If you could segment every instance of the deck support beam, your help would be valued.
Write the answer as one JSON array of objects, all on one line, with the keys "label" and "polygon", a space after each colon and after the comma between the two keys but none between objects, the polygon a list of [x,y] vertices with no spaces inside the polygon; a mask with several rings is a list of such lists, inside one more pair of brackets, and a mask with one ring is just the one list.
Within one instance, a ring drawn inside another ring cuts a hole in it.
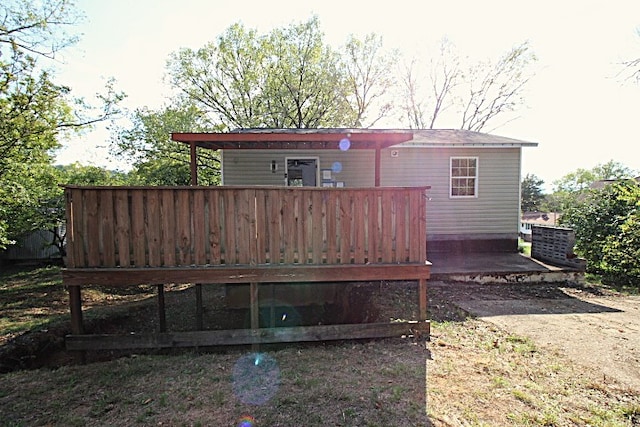
[{"label": "deck support beam", "polygon": [[166,332],[167,328],[166,323],[165,296],[164,285],[160,284],[161,285],[157,285],[158,295],[158,308],[159,330],[161,332]]},{"label": "deck support beam", "polygon": [[427,320],[427,279],[423,278],[418,280],[419,294],[419,321],[423,321]]},{"label": "deck support beam", "polygon": [[262,344],[267,344],[293,342],[311,342],[335,340],[404,337],[423,338],[429,336],[430,328],[430,322],[402,322],[326,325],[270,328],[262,328],[255,330],[242,329],[197,331],[153,334],[103,335],[70,335],[66,337],[67,349],[71,351],[93,350],[146,349],[196,347],[231,345],[251,345],[255,348]]},{"label": "deck support beam", "polygon": [[202,284],[195,284],[196,306],[196,330],[202,330],[204,322],[203,321],[203,301]]},{"label": "deck support beam", "polygon": [[81,292],[81,286],[69,286],[69,300],[71,319],[71,328],[72,334],[84,334],[83,317],[82,313]]}]

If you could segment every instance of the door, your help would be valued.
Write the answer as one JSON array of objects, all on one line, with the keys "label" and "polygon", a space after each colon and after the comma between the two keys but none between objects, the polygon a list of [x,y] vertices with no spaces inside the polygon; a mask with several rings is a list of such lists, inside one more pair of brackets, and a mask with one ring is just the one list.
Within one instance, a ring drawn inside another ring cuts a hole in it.
[{"label": "door", "polygon": [[287,186],[317,186],[318,180],[318,168],[319,158],[286,158],[286,180]]}]

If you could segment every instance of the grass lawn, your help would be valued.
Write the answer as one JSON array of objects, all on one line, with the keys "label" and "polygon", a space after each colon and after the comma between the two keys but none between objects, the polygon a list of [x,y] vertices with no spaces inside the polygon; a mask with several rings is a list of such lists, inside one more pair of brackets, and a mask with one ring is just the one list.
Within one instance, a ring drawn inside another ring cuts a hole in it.
[{"label": "grass lawn", "polygon": [[[58,426],[125,425],[245,426],[439,426],[556,425],[631,426],[640,424],[640,395],[621,388],[598,373],[572,364],[553,348],[540,348],[524,337],[515,336],[486,323],[462,316],[443,301],[432,300],[432,341],[413,338],[272,346],[253,351],[242,346],[214,352],[197,351],[135,355],[89,364],[15,371],[0,375],[0,426],[52,425]],[[66,298],[56,267],[3,273],[0,277],[1,346],[23,331],[48,329],[53,324],[66,325]],[[373,301],[386,301],[395,310],[403,310],[412,315],[417,298],[414,284],[375,286],[369,290],[376,295]],[[94,302],[93,317],[108,320],[115,309],[127,313],[124,303],[153,304],[143,290],[133,297],[97,292],[88,296]],[[106,309],[96,308],[103,303],[111,306]]]}]

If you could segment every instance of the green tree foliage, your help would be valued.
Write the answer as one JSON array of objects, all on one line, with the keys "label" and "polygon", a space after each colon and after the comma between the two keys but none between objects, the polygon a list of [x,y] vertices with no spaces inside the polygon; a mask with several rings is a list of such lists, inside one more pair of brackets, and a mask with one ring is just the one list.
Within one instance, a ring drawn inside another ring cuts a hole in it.
[{"label": "green tree foliage", "polygon": [[57,125],[71,119],[71,109],[64,99],[69,89],[52,83],[50,73],[37,67],[37,56],[53,57],[59,48],[74,41],[59,28],[74,20],[74,16],[68,9],[69,1],[53,2],[7,1],[0,4],[0,248],[6,247],[16,237],[39,226],[44,222],[47,211],[42,205],[48,199],[56,183],[56,175],[51,165],[51,151],[59,146]]},{"label": "green tree foliage", "polygon": [[54,168],[58,171],[58,181],[60,185],[96,186],[107,185],[112,186],[127,185],[133,184],[130,177],[126,172],[108,170],[102,167],[90,165],[83,165],[77,162],[67,165],[59,165]]},{"label": "green tree foliage", "polygon": [[[138,109],[132,114],[130,127],[114,129],[112,133],[112,151],[116,156],[132,160],[134,168],[129,175],[129,179],[139,185],[190,185],[190,151],[188,145],[171,140],[171,132],[204,132],[213,129],[207,117],[198,107],[192,104],[179,104],[155,111],[144,108]],[[214,151],[198,148],[198,180],[200,185],[217,185],[220,181],[219,154]]]},{"label": "green tree foliage", "polygon": [[611,283],[640,285],[640,270],[637,264],[640,239],[640,210],[640,187],[635,180],[621,180],[609,184],[599,189],[584,190],[574,204],[562,214],[561,223],[574,229],[576,234],[576,251],[587,260],[588,271],[602,275],[604,281]]},{"label": "green tree foliage", "polygon": [[352,126],[358,120],[358,113],[348,102],[349,82],[339,54],[326,44],[317,17],[306,22],[275,29],[269,34],[259,35],[256,30],[247,29],[242,24],[234,24],[214,42],[209,43],[197,50],[185,48],[171,55],[167,65],[171,83],[182,92],[224,130],[239,128],[267,127],[276,128],[307,128]]},{"label": "green tree foliage", "polygon": [[533,174],[527,174],[523,179],[521,183],[521,210],[524,212],[530,212],[541,211],[545,197],[542,188],[544,181],[535,175]]},{"label": "green tree foliage", "polygon": [[65,0],[8,0],[0,4],[0,248],[4,248],[18,236],[28,231],[47,226],[52,221],[50,202],[59,193],[56,169],[52,167],[53,153],[67,133],[103,119],[114,113],[113,107],[122,96],[114,91],[112,83],[107,84],[108,93],[100,97],[103,109],[99,117],[94,116],[85,100],[70,99],[70,88],[55,84],[52,74],[41,62],[55,57],[59,50],[74,43],[77,38],[67,33],[80,19],[71,1]]},{"label": "green tree foliage", "polygon": [[78,37],[74,34],[70,34],[66,31],[80,22],[81,17],[75,9],[72,0],[4,0],[0,6],[0,45],[4,45],[4,48],[0,48],[5,56],[8,49],[12,52],[21,52],[36,57],[41,56],[53,59],[60,50],[77,42]]},{"label": "green tree foliage", "polygon": [[[617,235],[608,236],[606,243],[603,249],[602,266],[604,273],[604,279],[609,283],[617,285],[640,287],[640,264],[638,261],[640,258],[640,214],[636,211],[630,213],[621,225]],[[636,194],[635,199],[639,198]]]},{"label": "green tree foliage", "polygon": [[582,196],[582,194],[598,182],[633,178],[636,172],[619,162],[611,160],[605,163],[596,165],[593,169],[580,168],[575,171],[569,173],[553,183],[553,193],[547,197],[546,205],[550,211],[563,212],[570,208],[577,203]]},{"label": "green tree foliage", "polygon": [[596,165],[593,169],[586,169],[580,168],[566,175],[560,179],[554,182],[554,191],[578,192],[588,188],[596,181],[625,179],[634,177],[635,172],[621,163],[611,160],[605,163]]}]

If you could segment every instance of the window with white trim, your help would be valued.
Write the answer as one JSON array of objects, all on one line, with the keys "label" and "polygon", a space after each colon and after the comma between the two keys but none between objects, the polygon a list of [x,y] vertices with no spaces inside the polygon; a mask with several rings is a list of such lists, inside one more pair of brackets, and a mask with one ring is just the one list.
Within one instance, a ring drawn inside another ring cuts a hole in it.
[{"label": "window with white trim", "polygon": [[454,198],[461,197],[477,197],[478,171],[478,157],[450,157],[450,197]]}]

